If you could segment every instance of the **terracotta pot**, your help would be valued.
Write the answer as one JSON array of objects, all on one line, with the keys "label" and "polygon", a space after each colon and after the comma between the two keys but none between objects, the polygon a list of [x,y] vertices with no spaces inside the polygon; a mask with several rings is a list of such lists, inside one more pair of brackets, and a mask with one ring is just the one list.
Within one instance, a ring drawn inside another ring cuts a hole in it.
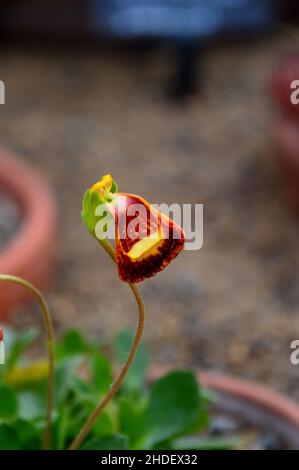
[{"label": "terracotta pot", "polygon": [[278,123],[275,138],[277,147],[279,163],[285,180],[287,192],[291,201],[299,211],[299,121],[284,118]]},{"label": "terracotta pot", "polygon": [[[299,405],[280,394],[260,385],[225,375],[205,371],[197,370],[198,379],[203,386],[216,392],[216,401],[215,408],[223,412],[235,415],[242,418],[245,422],[262,430],[275,432],[280,439],[286,444],[287,448],[299,449]],[[162,366],[153,368],[150,375],[150,379],[154,380],[172,369],[171,368]]]},{"label": "terracotta pot", "polygon": [[[0,252],[0,274],[12,274],[26,278],[38,287],[42,287],[49,277],[50,269],[52,264],[56,221],[55,206],[52,194],[46,181],[32,168],[4,149],[0,149],[0,184],[19,205],[22,213],[22,220],[19,230]],[[9,283],[0,283],[0,320],[7,320],[9,315],[16,306],[28,298],[28,293],[22,288]]]}]

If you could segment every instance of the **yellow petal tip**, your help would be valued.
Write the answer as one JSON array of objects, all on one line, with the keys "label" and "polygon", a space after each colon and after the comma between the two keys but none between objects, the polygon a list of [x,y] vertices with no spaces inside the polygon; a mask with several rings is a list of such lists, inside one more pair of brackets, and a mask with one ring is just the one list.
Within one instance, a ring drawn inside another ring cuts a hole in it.
[{"label": "yellow petal tip", "polygon": [[109,174],[102,176],[101,180],[94,184],[91,188],[91,192],[98,192],[103,196],[108,192],[111,190],[113,182],[112,176]]}]

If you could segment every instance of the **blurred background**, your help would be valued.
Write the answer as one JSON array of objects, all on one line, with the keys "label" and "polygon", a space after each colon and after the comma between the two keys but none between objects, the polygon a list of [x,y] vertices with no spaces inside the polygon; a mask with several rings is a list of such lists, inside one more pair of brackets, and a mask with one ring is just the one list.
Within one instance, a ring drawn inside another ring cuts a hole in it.
[{"label": "blurred background", "polygon": [[[299,79],[298,50],[299,33],[298,26],[299,9],[296,1],[246,0],[99,0],[63,1],[1,1],[0,24],[0,78],[6,86],[6,104],[0,107],[0,143],[36,169],[47,179],[55,195],[58,211],[58,224],[55,248],[55,273],[45,291],[54,316],[57,335],[71,326],[80,328],[90,336],[108,343],[116,331],[135,324],[135,306],[126,285],[119,282],[115,268],[81,224],[80,211],[83,192],[102,174],[111,173],[118,182],[121,190],[142,195],[153,203],[204,203],[204,247],[199,251],[186,251],[161,274],[141,285],[147,307],[146,337],[156,362],[209,368],[260,381],[299,399],[298,367],[290,365],[290,342],[299,337],[299,253],[298,248],[299,226],[295,203],[299,177],[285,178],[285,165],[293,176],[298,176],[299,146],[292,141],[291,170],[289,163],[288,139],[280,146],[282,129],[289,125],[296,130],[282,134],[299,138],[299,115],[282,104],[288,89],[283,86],[290,70],[298,70],[293,79]],[[6,249],[22,218],[3,190],[0,199],[1,252]],[[17,328],[39,321],[36,307],[28,303],[17,307],[11,321]]]}]

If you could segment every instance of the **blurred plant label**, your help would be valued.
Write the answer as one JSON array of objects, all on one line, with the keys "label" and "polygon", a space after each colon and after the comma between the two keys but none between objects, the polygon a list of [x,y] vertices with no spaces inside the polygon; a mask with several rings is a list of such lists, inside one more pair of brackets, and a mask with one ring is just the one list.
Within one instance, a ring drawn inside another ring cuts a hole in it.
[{"label": "blurred plant label", "polygon": [[299,80],[295,80],[291,82],[291,89],[294,90],[291,94],[290,99],[292,104],[297,105],[299,104]]},{"label": "blurred plant label", "polygon": [[5,85],[3,81],[1,79],[0,81],[0,104],[5,104]]}]

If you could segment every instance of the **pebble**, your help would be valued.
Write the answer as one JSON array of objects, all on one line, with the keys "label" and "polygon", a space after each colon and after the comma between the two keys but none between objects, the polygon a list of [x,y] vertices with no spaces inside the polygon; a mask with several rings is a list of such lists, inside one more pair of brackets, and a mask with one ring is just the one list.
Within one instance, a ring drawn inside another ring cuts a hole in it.
[{"label": "pebble", "polygon": [[235,432],[238,428],[238,423],[230,417],[222,415],[219,416],[216,416],[211,423],[210,434],[214,436],[220,436],[229,433]]}]

